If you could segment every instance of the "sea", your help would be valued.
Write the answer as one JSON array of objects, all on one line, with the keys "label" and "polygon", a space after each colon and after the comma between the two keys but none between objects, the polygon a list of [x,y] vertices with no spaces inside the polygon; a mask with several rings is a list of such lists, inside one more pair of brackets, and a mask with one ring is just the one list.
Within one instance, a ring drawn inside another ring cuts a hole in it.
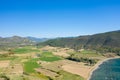
[{"label": "sea", "polygon": [[116,58],[118,59],[111,59],[104,62],[100,65],[99,66],[95,71],[94,70],[91,76],[90,80],[120,80],[120,58]]}]

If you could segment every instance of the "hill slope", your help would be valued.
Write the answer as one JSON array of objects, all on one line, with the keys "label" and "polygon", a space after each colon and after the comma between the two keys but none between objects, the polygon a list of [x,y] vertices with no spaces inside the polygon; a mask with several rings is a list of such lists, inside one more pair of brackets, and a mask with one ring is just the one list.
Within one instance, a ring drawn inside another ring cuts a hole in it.
[{"label": "hill slope", "polygon": [[1,36],[0,41],[0,48],[4,48],[13,47],[23,46],[28,45],[32,45],[33,43],[33,42],[26,38],[21,37],[17,36],[13,36],[13,37],[2,38]]},{"label": "hill slope", "polygon": [[92,49],[91,48],[93,49],[94,48],[106,47],[113,48],[120,48],[120,30],[116,31],[115,31],[103,33],[93,35],[83,36],[76,37],[70,38],[59,38],[46,41],[47,42],[40,43],[37,45],[47,45],[61,47],[67,47],[75,49],[86,48]]}]

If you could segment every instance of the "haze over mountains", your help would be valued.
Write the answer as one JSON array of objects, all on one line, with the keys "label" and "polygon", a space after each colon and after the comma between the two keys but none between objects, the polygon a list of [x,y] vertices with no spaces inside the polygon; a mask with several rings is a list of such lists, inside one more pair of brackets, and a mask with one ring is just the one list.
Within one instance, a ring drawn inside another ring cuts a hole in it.
[{"label": "haze over mountains", "polygon": [[38,42],[41,42],[47,40],[46,38],[42,38],[44,39],[40,38],[28,37],[12,36],[14,37],[8,37],[4,38],[0,37],[0,49],[10,48],[15,47],[26,46],[30,45],[34,45]]},{"label": "haze over mountains", "polygon": [[33,45],[33,42],[30,40],[26,38],[17,36],[12,36],[14,37],[10,37],[2,38],[1,36],[0,41],[0,48],[4,49],[5,48],[17,47],[22,46],[29,45]]},{"label": "haze over mountains", "polygon": [[116,30],[118,31],[114,31],[103,33],[92,35],[83,36],[75,37],[58,38],[54,39],[50,39],[50,40],[47,38],[43,38],[27,37],[22,37],[18,36],[8,37],[4,38],[0,37],[0,47],[7,46],[7,47],[20,46],[31,45],[35,45],[37,42],[40,47],[42,45],[43,46],[47,45],[61,47],[67,47],[76,49],[87,48],[92,48],[107,47],[116,48],[120,48],[120,30]]},{"label": "haze over mountains", "polygon": [[30,37],[25,37],[28,39],[34,42],[43,42],[49,40],[48,38],[39,38],[28,36]]}]

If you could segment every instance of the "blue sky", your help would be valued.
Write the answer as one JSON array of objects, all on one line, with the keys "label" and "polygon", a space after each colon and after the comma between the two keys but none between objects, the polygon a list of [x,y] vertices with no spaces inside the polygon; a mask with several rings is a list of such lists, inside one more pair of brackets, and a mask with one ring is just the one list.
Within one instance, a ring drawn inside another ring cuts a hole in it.
[{"label": "blue sky", "polygon": [[88,35],[105,32],[109,31],[120,30],[120,0],[0,0],[0,36],[5,37],[16,35],[21,36],[26,36],[43,37],[47,37],[51,38],[56,37],[67,37],[71,36]]}]

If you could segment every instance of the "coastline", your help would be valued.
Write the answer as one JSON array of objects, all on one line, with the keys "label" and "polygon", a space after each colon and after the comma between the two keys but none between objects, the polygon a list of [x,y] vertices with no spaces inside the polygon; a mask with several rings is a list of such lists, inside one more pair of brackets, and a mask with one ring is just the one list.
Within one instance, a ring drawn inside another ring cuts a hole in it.
[{"label": "coastline", "polygon": [[102,59],[95,64],[91,69],[88,77],[87,80],[91,80],[89,79],[91,78],[94,71],[99,68],[100,65],[104,62],[109,60],[114,59],[120,58],[120,57],[116,56],[117,57],[108,58]]}]

